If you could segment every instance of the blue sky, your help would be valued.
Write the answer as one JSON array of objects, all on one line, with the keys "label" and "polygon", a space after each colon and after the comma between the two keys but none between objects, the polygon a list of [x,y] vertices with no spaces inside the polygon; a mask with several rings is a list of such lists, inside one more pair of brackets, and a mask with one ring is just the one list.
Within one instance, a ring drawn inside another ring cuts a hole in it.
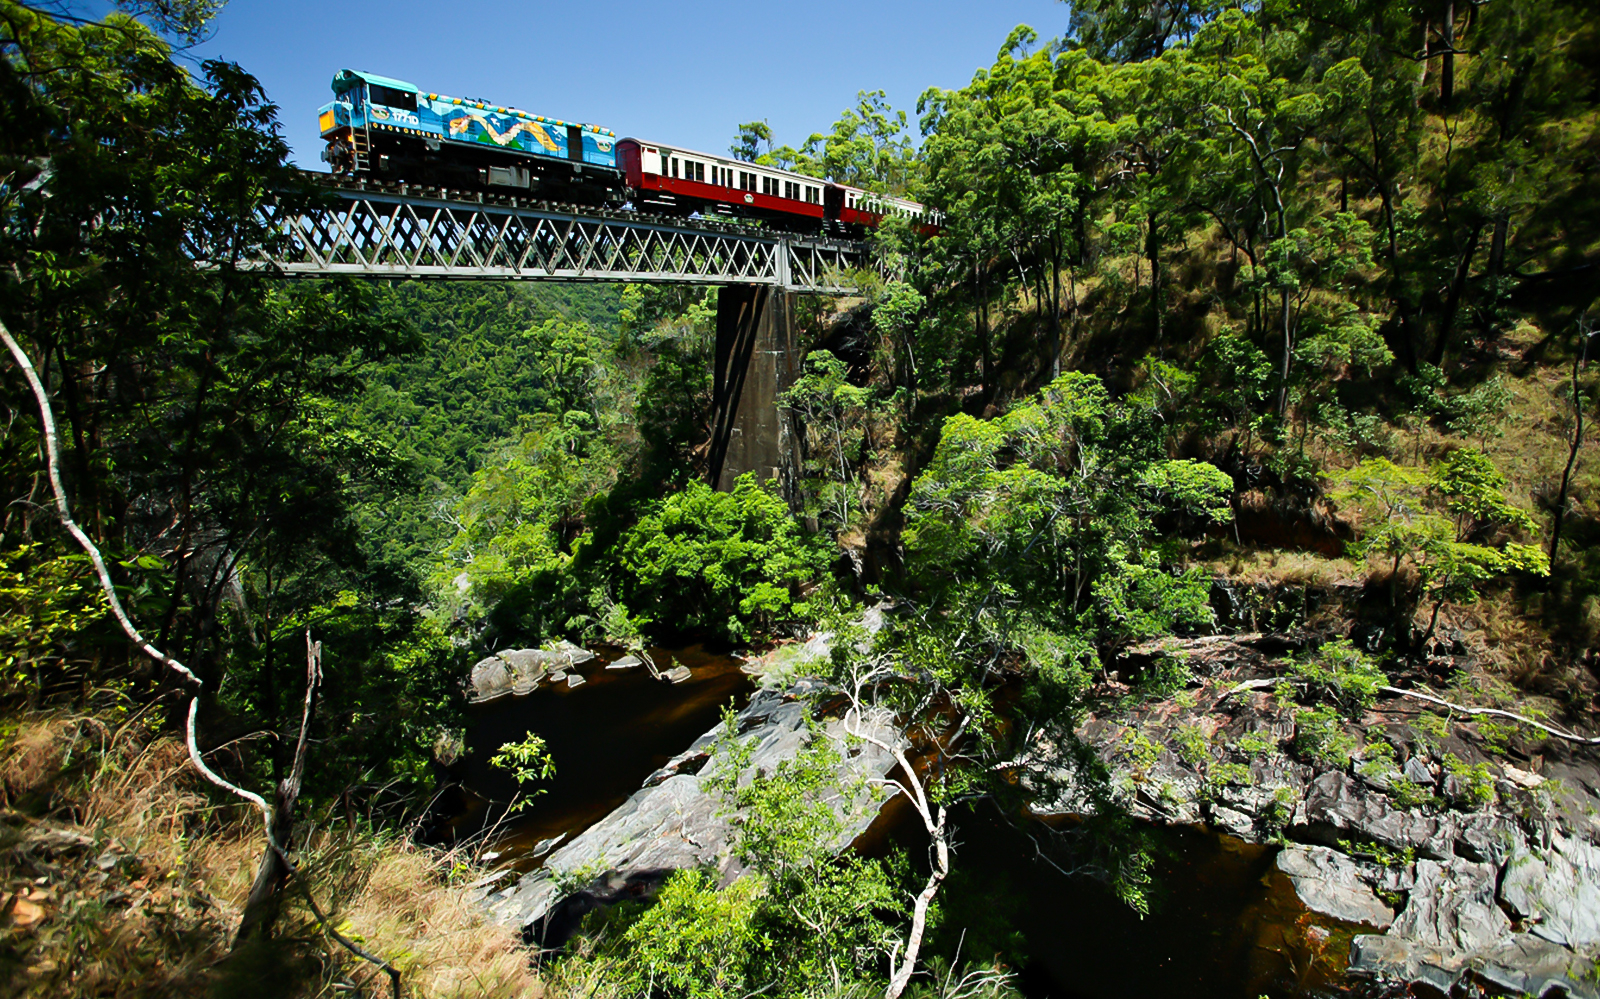
[{"label": "blue sky", "polygon": [[767,118],[781,141],[797,145],[813,131],[825,131],[861,90],[884,89],[893,105],[915,116],[916,97],[929,86],[962,87],[980,66],[989,66],[1012,27],[1026,22],[1047,39],[1063,32],[1069,9],[1058,0],[814,0],[782,4],[712,0],[583,0],[516,2],[503,0],[229,0],[209,40],[191,51],[194,58],[230,58],[258,77],[277,105],[298,164],[321,169],[314,111],[331,98],[328,84],[336,69],[350,67],[411,81],[425,90],[504,103],[538,114],[594,122],[619,132],[715,152],[725,151],[739,122]]}]

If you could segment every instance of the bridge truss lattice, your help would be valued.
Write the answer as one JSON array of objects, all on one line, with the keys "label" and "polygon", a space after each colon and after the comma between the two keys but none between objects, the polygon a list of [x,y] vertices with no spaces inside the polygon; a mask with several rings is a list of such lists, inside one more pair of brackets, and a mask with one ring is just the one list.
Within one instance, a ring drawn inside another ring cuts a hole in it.
[{"label": "bridge truss lattice", "polygon": [[699,218],[674,218],[447,191],[357,185],[333,188],[331,203],[311,209],[290,209],[274,202],[263,208],[267,221],[284,236],[265,262],[287,275],[499,280],[592,281],[723,285],[746,284],[825,294],[848,294],[855,290],[849,272],[872,265],[867,245],[854,241],[799,235]]}]

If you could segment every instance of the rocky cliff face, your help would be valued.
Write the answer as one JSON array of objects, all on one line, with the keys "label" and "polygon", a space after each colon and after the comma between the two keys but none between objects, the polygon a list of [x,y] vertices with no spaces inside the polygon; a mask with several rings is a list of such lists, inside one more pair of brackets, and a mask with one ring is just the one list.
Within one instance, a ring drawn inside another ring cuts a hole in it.
[{"label": "rocky cliff face", "polygon": [[[1122,671],[1141,671],[1158,659],[1181,659],[1194,679],[1170,697],[1136,703],[1130,689],[1110,682],[1106,710],[1078,731],[1111,767],[1129,810],[1154,824],[1201,825],[1253,842],[1283,842],[1277,864],[1308,908],[1331,923],[1358,927],[1350,957],[1353,972],[1384,980],[1424,982],[1445,991],[1472,975],[1513,991],[1542,995],[1557,986],[1572,996],[1600,997],[1600,769],[1593,751],[1555,742],[1516,743],[1491,756],[1473,726],[1423,717],[1425,705],[1401,697],[1379,702],[1365,717],[1326,737],[1324,758],[1296,748],[1296,710],[1276,689],[1287,644],[1284,636],[1241,635],[1166,642],[1133,650]],[[1081,801],[1068,782],[1066,792],[1034,806],[1042,814],[1079,811]]]}]

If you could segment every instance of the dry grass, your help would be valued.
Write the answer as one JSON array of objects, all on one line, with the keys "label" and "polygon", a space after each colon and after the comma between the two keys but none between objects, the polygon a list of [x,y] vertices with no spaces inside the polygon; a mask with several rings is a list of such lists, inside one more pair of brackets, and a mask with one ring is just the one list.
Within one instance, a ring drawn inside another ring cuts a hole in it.
[{"label": "dry grass", "polygon": [[[278,924],[277,942],[259,954],[229,957],[229,945],[263,849],[257,816],[244,806],[213,803],[210,790],[194,773],[182,744],[169,736],[151,736],[137,720],[118,729],[80,717],[33,717],[16,726],[0,751],[0,776],[11,801],[43,792],[47,810],[0,811],[0,922],[0,999],[28,996],[307,996],[329,994],[388,995],[387,979],[334,945],[318,928],[298,891],[290,892]],[[448,876],[457,858],[365,831],[345,828],[302,831],[301,862],[313,892],[341,929],[402,969],[406,995],[431,999],[555,999],[568,993],[541,980],[516,932],[487,921],[466,890]]]},{"label": "dry grass", "polygon": [[29,796],[47,788],[61,768],[69,747],[77,735],[76,726],[62,718],[46,717],[27,721],[20,725],[8,744],[4,761],[0,766],[0,783],[9,797],[14,799]]},{"label": "dry grass", "polygon": [[1220,575],[1231,580],[1246,583],[1288,584],[1330,588],[1338,584],[1361,581],[1366,571],[1350,559],[1329,559],[1311,552],[1269,549],[1246,549],[1232,552],[1211,564]]},{"label": "dry grass", "polygon": [[[445,859],[436,853],[400,843],[381,844],[369,841],[357,852],[367,861],[358,888],[345,900],[338,917],[348,929],[401,969],[411,993],[435,999],[466,999],[470,997],[545,997],[549,994],[534,971],[518,934],[509,928],[488,921],[463,888],[448,883],[442,869]],[[379,978],[371,968],[349,969],[379,989]]]}]

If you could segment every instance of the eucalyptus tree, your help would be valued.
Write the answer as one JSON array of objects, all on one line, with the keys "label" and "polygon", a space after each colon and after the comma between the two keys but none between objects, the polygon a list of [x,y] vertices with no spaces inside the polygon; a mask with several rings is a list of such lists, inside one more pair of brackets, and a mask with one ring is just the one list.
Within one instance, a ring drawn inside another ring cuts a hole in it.
[{"label": "eucalyptus tree", "polygon": [[875,640],[848,634],[835,638],[834,678],[849,694],[854,719],[890,710],[935,757],[907,776],[904,788],[934,841],[932,873],[916,904],[923,913],[951,868],[951,844],[959,842],[954,806],[979,799],[1069,800],[1090,818],[1081,830],[1078,870],[1103,878],[1132,906],[1143,908],[1149,863],[1099,760],[1075,737],[1101,657],[1138,638],[1210,627],[1209,581],[1176,565],[1183,541],[1157,532],[1158,517],[1189,532],[1230,519],[1230,478],[1208,463],[1167,459],[1156,413],[1138,401],[1116,402],[1099,378],[1073,371],[992,421],[959,414],[946,419],[933,457],[912,485],[906,505],[905,576],[893,588],[901,602]]},{"label": "eucalyptus tree", "polygon": [[1238,0],[1063,0],[1070,8],[1068,36],[1097,58],[1120,62],[1137,62],[1159,57],[1172,46],[1189,42],[1198,30],[1225,8],[1244,5]]},{"label": "eucalyptus tree", "polygon": [[886,194],[907,194],[919,178],[920,161],[915,142],[909,131],[907,113],[888,104],[884,90],[858,92],[856,105],[843,111],[829,133],[812,134],[801,152],[815,164],[817,175],[832,181]]},{"label": "eucalyptus tree", "polygon": [[920,100],[927,166],[926,197],[945,210],[949,221],[945,237],[973,261],[980,276],[1013,270],[1024,287],[1031,287],[1050,329],[1049,359],[1056,364],[1061,346],[1062,269],[1086,259],[1098,174],[1119,137],[1119,123],[1110,119],[1095,84],[1106,68],[1080,52],[1057,53],[1052,45],[1028,54],[1038,34],[1021,26],[1008,39],[992,68],[980,71],[966,88],[956,91],[927,91]]}]

